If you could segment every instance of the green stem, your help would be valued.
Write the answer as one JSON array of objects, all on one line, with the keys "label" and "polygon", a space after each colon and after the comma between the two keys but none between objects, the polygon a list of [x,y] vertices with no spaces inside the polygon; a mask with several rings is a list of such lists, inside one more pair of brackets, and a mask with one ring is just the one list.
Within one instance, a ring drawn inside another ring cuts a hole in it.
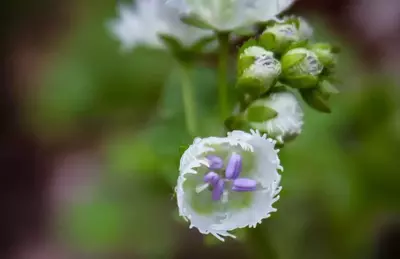
[{"label": "green stem", "polygon": [[219,49],[219,53],[218,76],[218,91],[220,111],[221,120],[223,121],[227,118],[228,114],[228,84],[227,77],[229,49],[229,33],[221,32],[218,35]]},{"label": "green stem", "polygon": [[192,137],[196,136],[196,131],[197,127],[196,122],[196,104],[194,100],[194,88],[190,77],[190,73],[191,69],[189,65],[180,63],[181,81],[181,87],[183,103],[184,107],[186,127],[188,132]]}]

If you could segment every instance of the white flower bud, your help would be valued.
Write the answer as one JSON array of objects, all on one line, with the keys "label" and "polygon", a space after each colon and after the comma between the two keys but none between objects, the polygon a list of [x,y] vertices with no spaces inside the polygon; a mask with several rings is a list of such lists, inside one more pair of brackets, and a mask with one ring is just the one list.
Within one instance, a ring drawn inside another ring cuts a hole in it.
[{"label": "white flower bud", "polygon": [[291,44],[296,42],[300,40],[299,32],[295,25],[291,23],[276,23],[268,27],[267,27],[260,37],[260,43],[265,49],[280,53],[284,52]]},{"label": "white flower bud", "polygon": [[295,96],[289,92],[276,92],[265,98],[259,99],[252,103],[247,109],[245,113],[248,122],[251,127],[267,134],[271,137],[276,139],[281,143],[292,139],[301,133],[303,122],[303,112],[299,103]]},{"label": "white flower bud", "polygon": [[293,84],[290,85],[295,88],[306,88],[315,87],[318,82],[318,76],[322,71],[324,67],[323,66],[315,53],[305,48],[296,48],[291,50],[284,54],[281,60],[282,67],[282,71],[285,79]]},{"label": "white flower bud", "polygon": [[279,61],[274,58],[273,52],[267,51],[260,47],[256,46],[252,46],[245,49],[239,58],[238,64],[239,68],[239,74],[238,87],[246,91],[252,92],[256,95],[262,94],[272,87],[281,73],[281,65]]},{"label": "white flower bud", "polygon": [[282,18],[284,19],[277,20],[281,23],[287,23],[294,22],[298,24],[298,34],[300,38],[300,40],[304,40],[311,39],[313,36],[313,29],[306,19],[302,17],[292,15],[290,16],[286,16]]}]

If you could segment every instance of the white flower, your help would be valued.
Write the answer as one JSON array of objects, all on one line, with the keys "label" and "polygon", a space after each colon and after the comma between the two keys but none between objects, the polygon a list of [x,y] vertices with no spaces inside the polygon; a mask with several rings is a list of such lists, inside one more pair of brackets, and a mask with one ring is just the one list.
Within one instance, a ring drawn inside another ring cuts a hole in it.
[{"label": "white flower", "polygon": [[211,234],[223,241],[225,236],[236,237],[228,232],[239,228],[254,227],[264,219],[269,217],[271,212],[277,211],[271,205],[280,198],[277,194],[281,191],[279,170],[284,170],[281,166],[274,140],[270,139],[256,131],[249,133],[241,131],[233,131],[225,137],[210,137],[202,139],[198,138],[194,140],[193,144],[187,149],[181,158],[180,165],[180,173],[176,187],[177,201],[180,215],[190,222],[190,228],[194,227],[204,234]]},{"label": "white flower", "polygon": [[113,20],[108,24],[111,31],[115,37],[121,41],[123,49],[127,50],[139,45],[146,45],[158,48],[165,47],[159,37],[160,34],[168,35],[173,37],[179,41],[182,45],[188,47],[195,43],[202,38],[212,36],[213,32],[206,30],[202,30],[185,24],[180,20],[178,10],[166,5],[163,0],[136,0],[134,5],[119,5],[119,17]]},{"label": "white flower", "polygon": [[210,25],[217,30],[222,31],[231,31],[252,25],[258,22],[263,22],[274,19],[280,13],[289,7],[295,0],[167,0],[167,3],[179,8],[185,15],[192,15],[198,18],[204,22]]},{"label": "white flower", "polygon": [[282,143],[295,137],[301,133],[303,122],[303,112],[299,103],[295,96],[289,92],[278,92],[270,94],[267,98],[257,100],[251,104],[248,110],[257,107],[262,107],[271,108],[277,112],[276,117],[263,121],[249,121],[250,126],[256,129],[266,133],[271,137],[276,138],[281,143]]}]

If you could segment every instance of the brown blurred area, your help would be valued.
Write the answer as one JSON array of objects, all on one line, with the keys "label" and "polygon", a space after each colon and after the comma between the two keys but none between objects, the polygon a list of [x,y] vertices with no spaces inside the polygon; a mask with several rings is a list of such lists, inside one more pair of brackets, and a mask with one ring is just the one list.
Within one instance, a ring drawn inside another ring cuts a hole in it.
[{"label": "brown blurred area", "polygon": [[[0,258],[34,259],[59,258],[70,258],[57,247],[52,247],[46,234],[48,210],[60,199],[53,199],[49,194],[55,187],[51,185],[61,172],[53,170],[53,164],[60,156],[64,157],[71,149],[84,151],[93,149],[93,142],[85,143],[71,139],[68,145],[44,146],[31,133],[24,130],[24,116],[20,110],[21,101],[37,87],[35,80],[36,71],[46,66],[46,58],[50,55],[56,55],[52,49],[69,32],[69,25],[73,22],[71,13],[79,12],[73,1],[53,1],[49,0],[33,1],[2,1],[3,23],[2,43],[3,61],[1,67],[0,105],[0,168],[2,176],[0,183]],[[365,67],[372,70],[381,69],[396,73],[400,68],[400,53],[397,48],[400,44],[400,0],[300,0],[291,8],[293,13],[306,14],[310,12],[318,13],[324,17],[327,24],[333,28],[335,33],[342,36],[357,48],[359,57],[365,62]],[[375,258],[380,259],[393,258],[391,252],[398,244],[400,227],[396,225],[385,232],[376,234],[379,238],[376,244],[381,247]],[[194,257],[191,251],[197,248],[182,244],[182,248],[176,258],[202,258],[210,256],[227,255],[227,251],[216,251],[199,253]],[[242,252],[239,247],[228,251],[234,258]]]}]

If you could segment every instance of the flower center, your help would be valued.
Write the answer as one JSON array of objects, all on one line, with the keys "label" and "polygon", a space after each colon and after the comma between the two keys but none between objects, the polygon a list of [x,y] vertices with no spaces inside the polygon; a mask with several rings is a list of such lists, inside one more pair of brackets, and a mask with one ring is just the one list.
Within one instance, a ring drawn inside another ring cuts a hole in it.
[{"label": "flower center", "polygon": [[221,200],[226,203],[229,190],[236,192],[246,192],[255,191],[257,188],[257,183],[255,180],[248,178],[239,178],[242,170],[242,156],[236,153],[232,153],[225,168],[224,163],[222,158],[218,156],[212,155],[208,156],[207,159],[209,162],[209,166],[208,168],[210,171],[204,175],[204,184],[197,188],[197,192],[200,192],[204,190],[209,188],[212,193],[212,200],[217,201]]}]

